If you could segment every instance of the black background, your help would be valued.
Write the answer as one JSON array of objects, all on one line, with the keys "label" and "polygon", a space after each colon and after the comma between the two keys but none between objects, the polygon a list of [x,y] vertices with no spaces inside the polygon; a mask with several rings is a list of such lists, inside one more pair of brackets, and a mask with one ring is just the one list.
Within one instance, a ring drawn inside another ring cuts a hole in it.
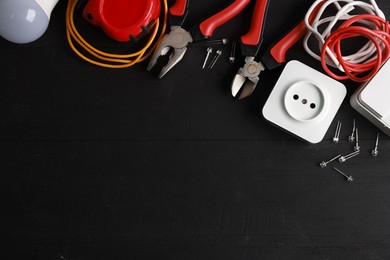
[{"label": "black background", "polygon": [[[268,124],[261,116],[261,109],[284,67],[262,73],[257,89],[247,100],[239,101],[230,96],[230,83],[244,59],[238,55],[235,64],[228,63],[229,46],[223,47],[223,54],[213,69],[201,69],[205,53],[205,47],[190,47],[182,62],[160,80],[152,73],[146,71],[146,62],[127,69],[105,69],[86,63],[74,54],[67,44],[65,33],[65,12],[67,1],[61,1],[53,11],[50,25],[45,35],[34,43],[24,45],[12,44],[0,38],[0,94],[1,132],[0,139],[1,177],[0,188],[3,200],[2,234],[6,241],[0,253],[3,259],[390,259],[390,180],[389,139],[381,133],[379,145],[379,157],[370,156],[378,130],[350,107],[349,98],[359,84],[344,81],[348,94],[323,141],[315,145],[307,144]],[[270,4],[264,34],[263,51],[303,17],[310,4],[306,1],[273,0]],[[317,163],[341,153],[350,153],[353,145],[345,140],[352,130],[353,118],[359,127],[361,154],[344,164],[334,164],[353,177],[355,182],[349,183],[330,167],[321,170]],[[213,37],[235,39],[247,31],[252,10],[248,9],[217,30]],[[195,0],[190,3],[189,25],[226,5],[226,0]],[[287,58],[299,60],[321,71],[320,64],[307,55],[300,42],[290,50]],[[98,29],[81,24],[96,46],[116,45]],[[336,145],[331,142],[337,120],[342,121],[341,142]],[[385,14],[390,15],[390,1],[378,1]]]}]

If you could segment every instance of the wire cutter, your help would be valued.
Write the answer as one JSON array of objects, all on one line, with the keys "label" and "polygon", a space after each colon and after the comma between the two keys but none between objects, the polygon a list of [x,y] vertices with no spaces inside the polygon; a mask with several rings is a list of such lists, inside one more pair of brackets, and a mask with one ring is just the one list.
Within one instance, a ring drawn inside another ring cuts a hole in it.
[{"label": "wire cutter", "polygon": [[[170,10],[170,32],[163,37],[152,58],[147,68],[150,71],[157,63],[158,57],[165,55],[172,49],[172,52],[166,65],[160,70],[159,78],[161,78],[179,62],[181,61],[187,50],[187,47],[190,43],[205,40],[212,37],[214,30],[233,18],[247,6],[250,0],[235,0],[228,6],[197,25],[195,25],[189,32],[182,28],[188,9],[188,0],[177,0],[174,6]],[[251,26],[248,33],[241,37],[242,42],[241,47],[243,54],[256,55],[261,43],[261,38],[263,26],[263,22],[268,6],[268,0],[256,0]],[[180,12],[175,12],[176,9],[180,9]],[[176,8],[176,7],[180,6],[182,8]]]},{"label": "wire cutter", "polygon": [[[245,62],[244,66],[239,69],[233,80],[231,88],[232,94],[234,97],[241,91],[239,99],[249,96],[254,90],[259,80],[259,74],[265,69],[264,65],[260,62],[256,62],[255,58],[260,48],[262,41],[262,36],[264,24],[265,17],[268,4],[266,0],[257,0],[255,7],[254,13],[252,17],[252,23],[250,32],[240,38],[240,46],[242,55],[245,56]],[[258,28],[253,28],[255,26]]]},{"label": "wire cutter", "polygon": [[[307,33],[307,28],[304,21],[302,21],[294,27],[276,43],[273,45],[264,53],[259,62],[254,61],[257,52],[254,51],[247,56],[245,60],[245,65],[239,69],[233,81],[231,88],[231,92],[234,97],[240,92],[239,99],[249,96],[255,89],[259,80],[259,74],[266,69],[271,70],[286,62],[286,55],[287,51],[301,39]],[[317,13],[326,0],[322,0],[324,1],[315,8],[312,14],[309,18],[309,21],[313,21]],[[241,48],[246,46],[242,44],[245,39],[241,38]],[[245,49],[242,53],[246,53]]]}]

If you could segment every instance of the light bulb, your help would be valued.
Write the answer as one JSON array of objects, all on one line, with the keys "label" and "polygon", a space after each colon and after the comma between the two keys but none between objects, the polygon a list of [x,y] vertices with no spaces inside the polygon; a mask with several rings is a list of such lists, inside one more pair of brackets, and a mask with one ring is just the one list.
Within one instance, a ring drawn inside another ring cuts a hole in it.
[{"label": "light bulb", "polygon": [[15,43],[28,43],[36,40],[43,35],[47,28],[49,23],[51,13],[55,6],[59,0],[0,0],[0,35],[4,38]]}]

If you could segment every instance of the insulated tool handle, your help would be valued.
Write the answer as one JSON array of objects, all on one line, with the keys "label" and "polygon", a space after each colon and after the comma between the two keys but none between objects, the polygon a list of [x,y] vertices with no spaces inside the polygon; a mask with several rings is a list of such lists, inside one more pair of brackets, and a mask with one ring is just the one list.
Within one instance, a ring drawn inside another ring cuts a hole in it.
[{"label": "insulated tool handle", "polygon": [[243,10],[251,0],[235,0],[231,4],[222,10],[203,21],[200,25],[195,27],[191,30],[194,40],[203,40],[208,38],[212,36],[213,32],[219,27],[225,23],[230,20]]},{"label": "insulated tool handle", "polygon": [[[281,39],[268,51],[262,59],[264,61],[265,65],[268,69],[272,69],[283,63],[285,63],[286,59],[285,57],[288,50],[300,40],[307,32],[307,28],[304,19],[290,31]],[[309,18],[310,24],[315,18],[315,17],[322,6],[326,1],[324,1],[316,7]]]},{"label": "insulated tool handle", "polygon": [[257,0],[254,9],[252,16],[251,26],[249,32],[241,37],[241,51],[244,56],[248,56],[255,57],[257,54],[262,42],[262,36],[264,27],[264,23],[268,5],[268,0]]},{"label": "insulated tool handle", "polygon": [[182,26],[185,20],[188,13],[189,7],[188,9],[189,4],[189,0],[176,0],[175,4],[169,8],[169,17],[170,25],[173,26]]},{"label": "insulated tool handle", "polygon": [[171,15],[176,16],[183,16],[185,14],[188,9],[188,5],[189,1],[185,0],[177,0],[173,6],[171,6],[169,10]]},{"label": "insulated tool handle", "polygon": [[283,63],[286,61],[285,57],[288,50],[302,37],[306,34],[307,30],[306,26],[304,21],[302,21],[287,34],[276,44],[271,48],[270,53],[274,60],[278,63]]}]

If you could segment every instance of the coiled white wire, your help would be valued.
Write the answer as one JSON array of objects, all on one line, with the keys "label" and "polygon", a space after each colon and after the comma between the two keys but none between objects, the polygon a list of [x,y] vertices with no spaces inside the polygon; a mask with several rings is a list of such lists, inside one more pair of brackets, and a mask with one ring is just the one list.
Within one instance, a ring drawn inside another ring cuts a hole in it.
[{"label": "coiled white wire", "polygon": [[[362,1],[348,0],[316,0],[308,11],[305,17],[305,22],[308,32],[304,38],[303,45],[307,53],[317,60],[321,61],[322,58],[320,53],[326,40],[337,27],[341,21],[345,21],[357,15],[351,12],[358,7],[366,13],[378,16],[386,20],[384,13],[379,8],[375,0],[370,0],[370,4]],[[376,59],[377,48],[373,42],[369,41],[359,50],[355,53],[347,56],[343,56],[344,60],[349,62],[356,63],[368,62]],[[342,72],[345,72],[334,54],[327,47],[326,52],[329,58],[325,62],[330,66],[337,68]],[[312,50],[309,45],[309,40],[314,36],[318,42],[319,54]],[[330,6],[334,6],[337,10],[334,15],[323,17],[325,12]],[[322,5],[317,14],[310,24],[309,20],[313,12],[320,5]],[[361,23],[369,27],[374,26],[369,22],[362,21]],[[384,48],[383,43],[380,47]]]}]

